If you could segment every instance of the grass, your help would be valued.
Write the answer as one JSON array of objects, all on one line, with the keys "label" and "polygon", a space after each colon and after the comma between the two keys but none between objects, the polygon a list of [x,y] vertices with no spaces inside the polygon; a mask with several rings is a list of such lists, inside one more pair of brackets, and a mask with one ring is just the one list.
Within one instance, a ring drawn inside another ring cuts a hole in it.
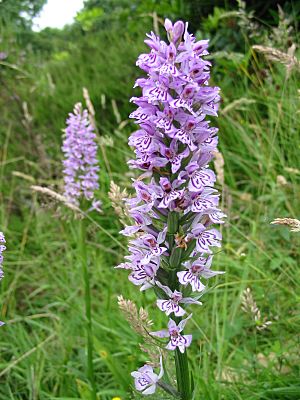
[{"label": "grass", "polygon": [[[3,89],[0,168],[1,200],[0,216],[1,228],[6,234],[8,250],[5,255],[5,278],[1,283],[2,318],[7,322],[1,330],[0,349],[0,400],[89,399],[89,389],[86,384],[85,352],[84,298],[80,264],[77,255],[76,222],[70,213],[29,190],[32,181],[61,189],[60,144],[65,115],[81,96],[81,86],[88,86],[96,106],[96,115],[101,134],[113,138],[114,146],[105,146],[110,173],[102,158],[99,196],[103,201],[104,213],[96,217],[88,232],[88,253],[91,278],[94,327],[96,385],[101,400],[141,398],[136,394],[129,394],[133,383],[129,374],[148,358],[139,349],[140,338],[132,330],[117,307],[117,296],[121,294],[146,308],[158,329],[164,325],[164,318],[153,305],[153,293],[141,293],[127,281],[126,272],[113,270],[126,253],[126,242],[118,233],[121,227],[107,197],[111,178],[123,187],[129,187],[131,174],[125,165],[130,153],[126,142],[133,125],[116,123],[110,100],[116,99],[124,122],[130,107],[127,103],[133,92],[130,88],[138,71],[130,67],[140,50],[129,38],[119,52],[113,47],[110,51],[114,58],[104,65],[101,59],[108,48],[100,45],[102,38],[98,38],[84,54],[82,48],[69,51],[69,60],[76,53],[81,59],[69,69],[68,61],[50,61],[42,65],[20,66],[26,73],[2,68],[6,85]],[[223,110],[234,101],[246,98],[254,101],[221,111],[217,123],[220,129],[220,146],[225,162],[225,185],[221,188],[223,195],[223,207],[229,216],[223,231],[224,240],[222,250],[215,259],[215,269],[225,270],[226,274],[217,278],[210,292],[203,299],[203,306],[194,313],[191,328],[194,338],[189,356],[194,371],[196,390],[195,399],[228,400],[300,399],[299,370],[299,235],[290,233],[286,228],[269,226],[270,222],[277,217],[299,217],[300,180],[299,163],[300,138],[299,133],[299,94],[296,89],[297,73],[286,79],[284,67],[264,63],[252,55],[250,63],[226,66],[217,63],[213,76],[223,93]],[[241,295],[248,286],[251,290],[262,315],[273,323],[268,329],[259,332],[251,315],[241,309]],[[22,104],[26,100],[33,120],[25,125]],[[92,63],[79,61],[92,55],[97,58]],[[54,80],[54,88],[49,87],[48,72]],[[101,92],[106,95],[106,109],[101,102]],[[148,399],[168,399],[161,393]],[[285,177],[287,184],[280,184],[279,174]],[[119,46],[114,37],[109,46]],[[18,95],[20,100],[13,100],[12,94]],[[25,179],[13,171],[26,174]],[[36,136],[40,134],[40,148]]]}]

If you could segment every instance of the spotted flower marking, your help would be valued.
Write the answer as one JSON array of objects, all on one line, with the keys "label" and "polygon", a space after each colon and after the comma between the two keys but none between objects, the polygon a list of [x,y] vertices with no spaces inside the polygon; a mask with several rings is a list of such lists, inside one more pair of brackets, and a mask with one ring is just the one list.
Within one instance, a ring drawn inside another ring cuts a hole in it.
[{"label": "spotted flower marking", "polygon": [[172,292],[170,288],[166,286],[162,285],[158,282],[157,281],[157,286],[161,288],[169,298],[168,300],[158,299],[157,301],[157,305],[161,311],[165,312],[168,317],[173,312],[175,316],[179,317],[183,316],[186,312],[180,305],[181,304],[196,304],[201,305],[202,303],[190,297],[184,298],[183,297],[182,293],[176,290]]},{"label": "spotted flower marking", "polygon": [[181,271],[177,273],[178,278],[180,283],[185,286],[189,284],[191,285],[193,291],[202,292],[205,288],[204,284],[200,280],[201,277],[208,279],[216,275],[225,273],[222,271],[212,271],[210,268],[212,262],[212,258],[211,256],[207,258],[201,257],[197,260],[192,263],[188,262],[185,265],[187,269],[186,271]]},{"label": "spotted flower marking", "polygon": [[158,384],[159,380],[163,377],[164,372],[162,364],[162,358],[160,358],[160,372],[158,375],[154,373],[153,368],[149,365],[145,365],[137,370],[137,371],[132,372],[131,375],[134,379],[134,382],[136,390],[140,391],[143,395],[149,395],[154,393]]},{"label": "spotted flower marking", "polygon": [[220,247],[221,245],[222,234],[216,229],[206,229],[204,225],[200,224],[198,224],[192,231],[192,233],[196,239],[196,248],[198,252],[203,253],[207,253],[211,254],[212,252],[211,247]]},{"label": "spotted flower marking", "polygon": [[191,318],[192,314],[191,314],[185,319],[180,321],[178,325],[170,318],[168,325],[168,330],[163,330],[155,332],[151,332],[151,335],[163,338],[169,337],[170,339],[169,343],[167,344],[166,349],[171,350],[175,350],[178,346],[179,352],[184,353],[186,348],[190,346],[192,339],[192,335],[182,335],[181,333],[183,330],[187,321]]}]

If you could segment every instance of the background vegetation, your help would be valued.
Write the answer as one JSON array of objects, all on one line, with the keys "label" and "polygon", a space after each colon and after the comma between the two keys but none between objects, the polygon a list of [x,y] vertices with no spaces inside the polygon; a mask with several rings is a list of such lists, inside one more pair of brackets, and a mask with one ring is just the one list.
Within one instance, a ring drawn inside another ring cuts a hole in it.
[{"label": "background vegetation", "polygon": [[[215,269],[227,270],[203,300],[205,304],[194,315],[191,325],[195,339],[190,355],[196,378],[196,399],[300,399],[299,368],[299,236],[281,227],[272,227],[268,224],[277,217],[299,217],[300,179],[299,157],[300,145],[299,124],[300,94],[297,88],[299,81],[299,62],[297,57],[299,2],[281,2],[279,10],[274,2],[233,2],[126,0],[88,0],[73,25],[61,30],[48,28],[38,33],[32,31],[32,18],[41,8],[45,1],[19,1],[5,0],[0,3],[0,90],[1,94],[0,157],[0,228],[6,233],[8,249],[5,259],[5,278],[1,283],[1,319],[7,323],[1,328],[0,351],[0,399],[28,400],[49,399],[89,399],[85,365],[85,344],[83,321],[83,285],[76,255],[77,244],[74,220],[65,210],[32,192],[30,185],[37,183],[62,192],[61,151],[62,131],[66,117],[78,100],[83,102],[82,87],[88,88],[95,110],[99,132],[101,176],[98,196],[103,202],[103,212],[89,231],[88,239],[93,296],[96,377],[100,399],[139,399],[133,391],[130,373],[148,358],[139,348],[140,338],[127,323],[117,306],[117,296],[121,294],[147,309],[157,327],[164,324],[154,306],[151,293],[141,293],[127,281],[126,273],[117,272],[112,268],[121,261],[126,251],[126,242],[117,232],[122,228],[107,196],[112,180],[129,191],[132,174],[126,163],[131,154],[126,138],[135,128],[127,118],[132,108],[129,98],[136,93],[132,88],[135,79],[141,72],[134,66],[138,54],[145,50],[144,35],[152,29],[163,31],[161,23],[165,17],[190,20],[192,30],[198,38],[211,38],[212,81],[222,89],[222,105],[219,117],[214,123],[220,128],[220,150],[224,159],[224,182],[219,182],[228,219],[223,229],[224,245],[215,262]],[[253,45],[265,46],[263,52],[254,51]],[[250,287],[253,298],[245,296],[245,289]],[[161,392],[155,399],[166,399]],[[273,323],[263,330],[266,321]],[[254,300],[260,312],[254,310]]]}]

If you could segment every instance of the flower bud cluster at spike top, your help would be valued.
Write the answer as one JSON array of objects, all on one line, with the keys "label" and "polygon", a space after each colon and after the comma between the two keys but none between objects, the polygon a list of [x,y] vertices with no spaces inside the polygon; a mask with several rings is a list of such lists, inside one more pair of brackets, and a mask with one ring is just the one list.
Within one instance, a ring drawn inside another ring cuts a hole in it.
[{"label": "flower bud cluster at spike top", "polygon": [[[6,250],[5,242],[6,244],[6,241],[3,232],[0,232],[0,281],[4,276],[4,274],[2,268],[3,256],[2,252]],[[4,325],[4,324],[1,320],[0,322],[0,326]]]},{"label": "flower bud cluster at spike top", "polygon": [[[63,162],[64,170],[65,196],[69,202],[79,206],[79,199],[84,198],[87,200],[93,200],[95,190],[99,188],[98,181],[98,173],[99,169],[97,157],[97,146],[95,141],[96,135],[89,119],[87,110],[83,110],[81,104],[77,103],[74,107],[73,113],[70,113],[66,122],[67,126],[65,130],[65,137],[62,148],[66,158]],[[94,200],[94,208],[97,208],[96,202]]]},{"label": "flower bud cluster at spike top", "polygon": [[[144,42],[150,47],[150,53],[142,54],[138,57],[137,64],[148,76],[137,79],[135,87],[141,87],[142,95],[131,99],[138,107],[129,117],[134,118],[140,128],[129,137],[129,145],[134,148],[136,159],[128,161],[131,167],[143,171],[140,177],[132,182],[136,193],[135,197],[126,199],[134,225],[125,227],[121,232],[126,236],[133,236],[129,243],[130,255],[126,256],[126,261],[115,268],[130,269],[129,280],[135,285],[139,285],[142,291],[153,287],[158,297],[157,307],[169,317],[167,329],[150,333],[154,336],[169,339],[165,346],[169,350],[178,349],[182,354],[191,343],[193,335],[183,334],[183,330],[191,315],[181,319],[187,312],[184,307],[190,304],[201,304],[198,299],[205,288],[202,278],[207,279],[221,273],[210,269],[213,256],[213,247],[221,247],[221,233],[211,225],[222,223],[223,214],[218,207],[219,197],[217,190],[213,188],[216,178],[214,172],[208,167],[218,143],[217,128],[211,126],[206,116],[217,116],[219,97],[219,88],[208,85],[211,63],[202,57],[207,55],[208,40],[196,41],[193,35],[187,33],[187,26],[180,20],[173,25],[167,18],[165,22],[169,43],[162,41],[152,31]],[[144,385],[135,385],[138,390],[145,389]]]}]

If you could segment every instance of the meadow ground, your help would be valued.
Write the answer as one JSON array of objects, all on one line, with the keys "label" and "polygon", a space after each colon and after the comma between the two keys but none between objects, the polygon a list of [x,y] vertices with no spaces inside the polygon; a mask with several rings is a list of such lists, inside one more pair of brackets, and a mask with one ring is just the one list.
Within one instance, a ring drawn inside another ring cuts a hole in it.
[{"label": "meadow ground", "polygon": [[[112,38],[105,49],[98,47],[101,37],[94,43],[83,43],[81,49],[71,49],[70,54],[40,65],[37,55],[32,64],[17,70],[10,65],[1,64],[4,99],[2,103],[0,184],[1,188],[0,227],[6,234],[8,250],[5,254],[5,278],[1,283],[2,318],[6,324],[1,330],[0,349],[0,400],[88,399],[86,382],[83,284],[78,254],[78,222],[70,211],[31,190],[31,184],[45,185],[61,192],[61,134],[67,110],[71,110],[74,102],[82,99],[81,88],[86,85],[95,104],[101,146],[99,161],[101,166],[99,198],[103,203],[103,213],[96,216],[88,231],[88,254],[92,288],[92,302],[95,349],[94,360],[98,394],[102,400],[140,398],[137,394],[128,394],[133,383],[129,374],[148,358],[139,348],[140,338],[126,321],[117,304],[117,296],[122,295],[147,309],[156,326],[163,326],[163,318],[153,305],[154,295],[147,292],[141,293],[128,282],[126,272],[113,269],[126,255],[126,241],[118,233],[122,227],[107,195],[112,180],[129,191],[132,174],[126,163],[131,153],[126,140],[134,125],[126,119],[131,107],[127,103],[133,93],[132,84],[139,71],[132,66],[143,45],[140,34],[140,44],[133,46],[131,37],[121,44]],[[224,245],[215,258],[215,269],[227,271],[218,278],[203,299],[203,306],[194,313],[191,325],[194,341],[189,353],[195,377],[196,391],[195,399],[248,399],[300,399],[299,342],[299,234],[289,232],[288,228],[269,225],[277,217],[299,218],[300,180],[299,156],[300,146],[300,95],[297,89],[299,75],[296,67],[288,76],[284,64],[269,62],[248,46],[239,59],[222,55],[230,59],[226,64],[216,57],[211,79],[222,89],[222,105],[218,120],[213,122],[220,128],[220,150],[224,159],[224,182],[220,179],[218,185],[222,193],[222,206],[228,217],[222,229]],[[256,311],[243,311],[243,297],[248,307],[253,299],[260,311],[260,318],[255,321]],[[81,62],[85,58],[84,49],[94,56],[93,63]],[[148,399],[167,399],[166,395],[162,393]],[[244,293],[248,287],[251,294],[246,302]],[[266,321],[273,323],[262,330]]]}]

